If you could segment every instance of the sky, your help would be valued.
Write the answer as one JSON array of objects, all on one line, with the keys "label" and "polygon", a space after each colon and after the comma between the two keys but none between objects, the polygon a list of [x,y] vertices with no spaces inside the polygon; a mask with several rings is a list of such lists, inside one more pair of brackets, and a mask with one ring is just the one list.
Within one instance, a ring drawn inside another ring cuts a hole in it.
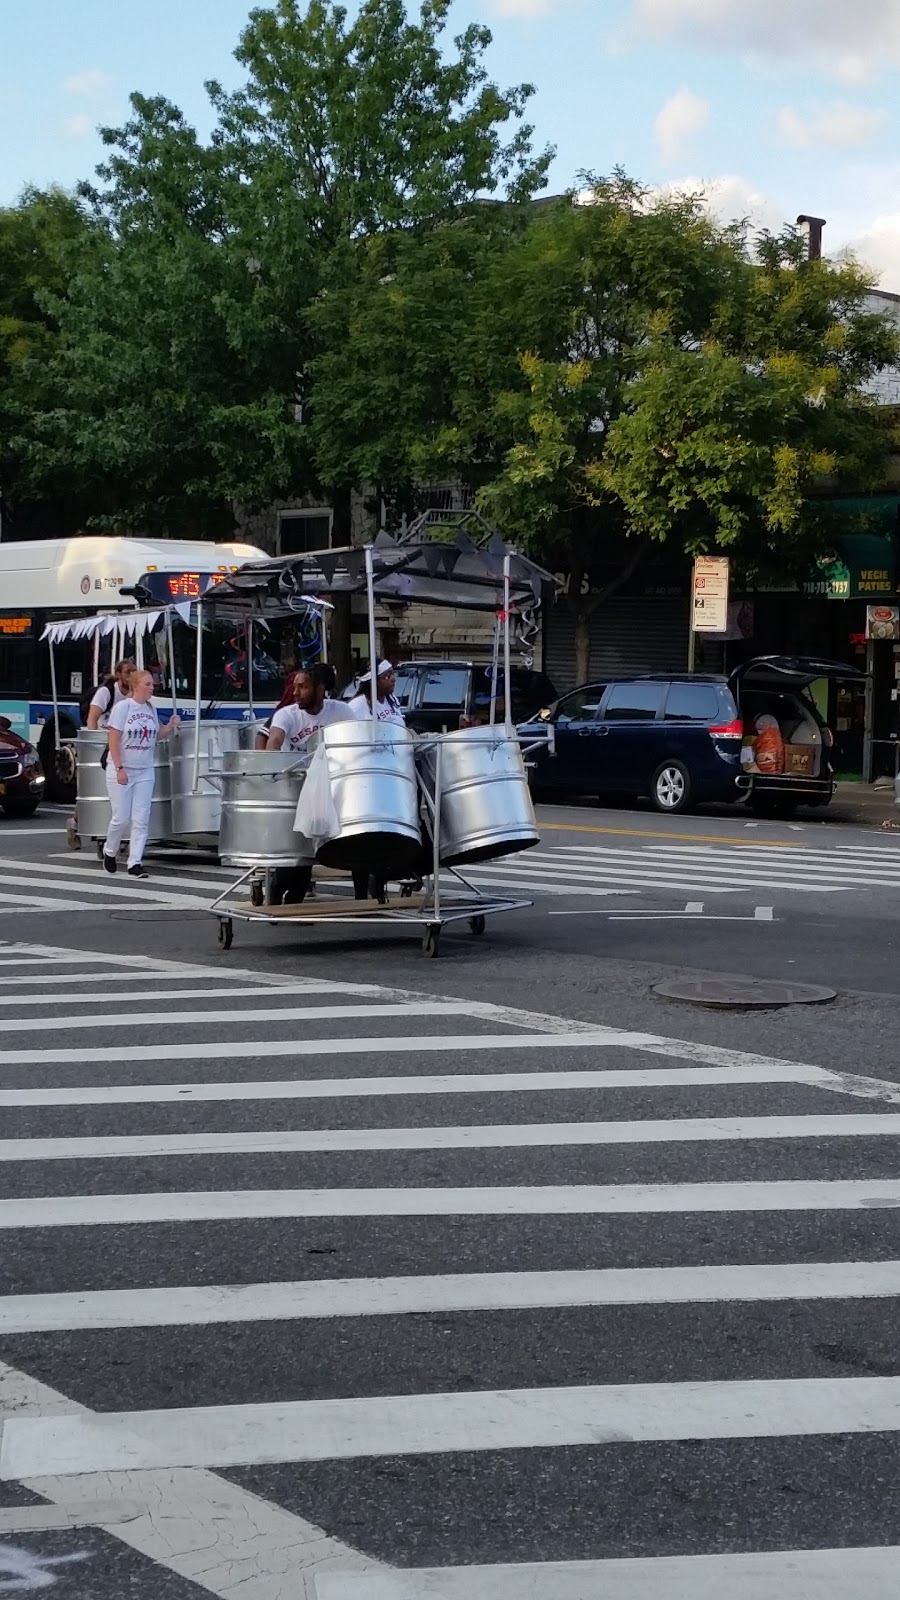
[{"label": "sky", "polygon": [[[831,257],[849,248],[876,273],[882,288],[900,293],[900,0],[455,0],[451,31],[479,19],[494,32],[487,65],[502,86],[527,81],[536,87],[529,114],[537,144],[556,146],[550,190],[568,189],[582,170],[605,174],[618,166],[650,186],[702,186],[723,219],[749,215],[755,225],[777,228],[804,212],[826,218],[825,251]],[[210,77],[236,87],[242,76],[232,54],[251,6],[245,0],[0,0],[0,204],[12,203],[26,184],[71,186],[91,174],[103,151],[96,128],[124,120],[131,91],[168,96],[204,134],[211,126],[204,81]]]}]

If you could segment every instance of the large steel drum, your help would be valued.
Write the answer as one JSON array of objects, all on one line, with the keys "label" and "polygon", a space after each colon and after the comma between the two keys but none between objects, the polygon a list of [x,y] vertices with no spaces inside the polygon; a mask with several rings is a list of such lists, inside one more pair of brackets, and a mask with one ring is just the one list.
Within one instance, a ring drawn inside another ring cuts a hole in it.
[{"label": "large steel drum", "polygon": [[[110,809],[105,771],[100,765],[100,759],[107,746],[107,734],[105,730],[80,729],[76,738],[77,782],[76,810],[79,834],[100,840],[106,837],[110,821]],[[158,842],[172,838],[172,822],[170,796],[170,778],[167,742],[157,742],[155,752],[155,784],[150,817],[149,842]]]},{"label": "large steel drum", "polygon": [[223,763],[221,821],[219,837],[219,856],[224,865],[239,867],[288,867],[313,858],[314,846],[293,829],[294,816],[310,755],[284,752],[244,750],[226,752]]},{"label": "large steel drum", "polygon": [[440,861],[449,866],[488,860],[521,851],[540,842],[519,739],[502,727],[478,726],[424,741],[417,751],[417,762],[426,788],[434,795],[438,744],[441,750]]},{"label": "large steel drum", "polygon": [[340,836],[321,844],[316,859],[328,866],[351,871],[369,868],[386,877],[417,870],[421,861],[421,831],[412,734],[400,724],[353,720],[329,724],[322,733],[328,756],[332,793],[340,824]]},{"label": "large steel drum", "polygon": [[172,829],[178,838],[201,835],[218,836],[221,821],[223,764],[226,753],[240,750],[242,742],[242,724],[237,721],[202,721],[199,725],[200,753],[196,794],[194,788],[196,722],[184,723],[171,739],[170,754]]}]

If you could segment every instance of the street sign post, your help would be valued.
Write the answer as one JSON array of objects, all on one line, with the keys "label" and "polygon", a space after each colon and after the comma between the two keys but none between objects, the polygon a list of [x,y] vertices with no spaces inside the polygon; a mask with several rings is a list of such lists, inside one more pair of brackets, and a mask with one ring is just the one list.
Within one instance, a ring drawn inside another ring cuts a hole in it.
[{"label": "street sign post", "polygon": [[723,557],[697,556],[694,563],[692,583],[689,643],[689,671],[693,672],[695,660],[695,638],[697,633],[723,634],[727,631],[729,586],[729,558]]}]

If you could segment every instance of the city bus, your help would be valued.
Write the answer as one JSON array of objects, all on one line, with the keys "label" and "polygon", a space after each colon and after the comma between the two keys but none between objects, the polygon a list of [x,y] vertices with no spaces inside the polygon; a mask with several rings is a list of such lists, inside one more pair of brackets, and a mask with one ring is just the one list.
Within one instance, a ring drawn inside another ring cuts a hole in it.
[{"label": "city bus", "polygon": [[[100,638],[65,641],[54,648],[61,748],[56,747],[49,648],[40,642],[47,623],[75,617],[130,611],[141,603],[162,606],[197,599],[249,560],[265,559],[266,553],[251,545],[88,535],[56,540],[0,542],[0,713],[22,737],[37,745],[46,774],[48,799],[74,800],[74,754],[71,745],[81,721],[81,707],[95,686],[106,678],[119,658],[136,655],[154,674],[164,695],[170,692],[164,633],[136,640],[117,628]],[[232,668],[240,655],[240,644],[223,625],[204,630],[204,660],[201,693],[222,718],[246,713],[246,674]],[[195,702],[193,630],[177,620],[173,629],[178,710],[191,712]],[[265,657],[254,681],[263,713],[280,699],[280,671],[276,662]]]}]

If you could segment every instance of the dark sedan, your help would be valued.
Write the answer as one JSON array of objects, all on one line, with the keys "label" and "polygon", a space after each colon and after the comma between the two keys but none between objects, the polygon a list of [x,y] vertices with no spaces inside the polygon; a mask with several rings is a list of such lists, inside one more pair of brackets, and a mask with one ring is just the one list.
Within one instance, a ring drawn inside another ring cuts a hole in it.
[{"label": "dark sedan", "polygon": [[0,808],[8,817],[26,817],[34,814],[43,796],[45,779],[37,750],[13,731],[8,719],[0,716]]}]

